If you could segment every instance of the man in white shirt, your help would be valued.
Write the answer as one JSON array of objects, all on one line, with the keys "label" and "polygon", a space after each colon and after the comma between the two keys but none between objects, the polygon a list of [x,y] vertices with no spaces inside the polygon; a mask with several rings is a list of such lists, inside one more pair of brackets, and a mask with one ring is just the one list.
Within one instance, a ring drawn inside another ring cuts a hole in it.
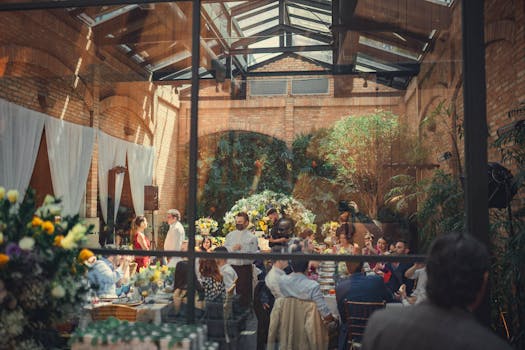
[{"label": "man in white shirt", "polygon": [[[288,265],[288,260],[275,260],[271,268],[267,274],[265,278],[265,283],[268,288],[272,294],[276,299],[283,296],[283,295],[279,287],[279,281],[280,277],[286,274],[284,270]],[[272,248],[272,252],[281,252],[281,247]]]},{"label": "man in white shirt", "polygon": [[[247,230],[249,223],[249,216],[244,212],[240,212],[235,216],[236,228],[237,229],[227,234],[224,245],[228,250],[229,252],[256,253],[258,250],[258,241],[256,236],[249,230]],[[253,291],[252,283],[253,279],[253,271],[252,259],[229,259],[229,261],[238,276],[238,281],[236,290],[240,297],[240,303],[244,306],[248,306],[252,303]]]},{"label": "man in white shirt", "polygon": [[[185,237],[185,232],[183,227],[179,220],[181,216],[180,212],[176,209],[169,209],[167,213],[167,221],[170,226],[164,242],[164,251],[181,251],[182,243]],[[175,267],[176,263],[182,259],[177,257],[168,258],[168,266]]]}]

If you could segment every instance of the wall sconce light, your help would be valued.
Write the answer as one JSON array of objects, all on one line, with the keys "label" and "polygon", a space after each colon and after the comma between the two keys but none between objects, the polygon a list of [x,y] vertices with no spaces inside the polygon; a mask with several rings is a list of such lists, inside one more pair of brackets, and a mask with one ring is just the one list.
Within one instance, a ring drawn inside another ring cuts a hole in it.
[{"label": "wall sconce light", "polygon": [[48,108],[48,93],[45,91],[38,91],[37,94],[37,99],[40,107],[44,110]]},{"label": "wall sconce light", "polygon": [[450,151],[446,151],[437,158],[438,162],[443,162],[453,157],[452,153]]}]

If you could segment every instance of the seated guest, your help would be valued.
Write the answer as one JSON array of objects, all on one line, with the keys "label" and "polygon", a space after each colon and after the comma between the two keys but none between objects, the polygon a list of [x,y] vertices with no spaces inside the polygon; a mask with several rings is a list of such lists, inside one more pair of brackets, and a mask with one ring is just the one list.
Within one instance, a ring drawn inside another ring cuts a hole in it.
[{"label": "seated guest", "polygon": [[200,280],[201,284],[204,289],[205,301],[208,302],[218,301],[222,300],[225,296],[226,291],[224,282],[218,266],[214,259],[200,259],[199,265],[199,269],[201,276]]},{"label": "seated guest", "polygon": [[346,322],[346,309],[344,304],[345,300],[359,302],[381,302],[383,301],[390,302],[394,301],[392,295],[385,286],[382,278],[376,275],[366,275],[363,271],[363,262],[346,262],[347,271],[349,272],[349,277],[341,280],[336,287],[336,297],[338,309],[340,314],[342,323],[340,328],[339,337],[339,349],[348,349],[347,339],[348,335],[348,326]]},{"label": "seated guest", "polygon": [[[339,226],[336,232],[339,239],[339,244],[337,250],[337,254],[343,255],[345,254],[350,255],[354,255],[355,249],[352,238],[355,232],[355,228],[353,224],[348,223],[344,223]],[[346,266],[344,262],[339,262],[337,267],[338,267],[337,273],[339,277],[343,277],[348,275],[346,270]]]},{"label": "seated guest", "polygon": [[402,285],[399,290],[399,291],[403,305],[407,306],[420,303],[426,299],[426,293],[427,275],[426,271],[425,264],[421,263],[416,263],[405,272],[405,277],[412,280],[416,280],[416,287],[410,296],[407,296],[406,289],[405,285]]},{"label": "seated guest", "polygon": [[371,317],[366,328],[362,345],[363,350],[381,350],[385,349],[394,350],[418,349],[439,350],[443,349],[454,350],[472,349],[485,350],[493,349],[510,350],[511,347],[485,327],[479,324],[472,314],[482,302],[488,282],[488,271],[490,264],[488,251],[483,244],[468,234],[453,233],[440,235],[432,244],[427,260],[426,270],[428,275],[427,288],[427,301],[408,308],[393,308],[375,312]]},{"label": "seated guest", "polygon": [[[176,313],[184,314],[187,303],[186,295],[187,291],[188,264],[189,264],[188,260],[180,260],[176,265],[174,275],[174,290],[173,294],[174,306]],[[198,309],[203,309],[204,294],[204,290],[199,282],[194,275],[195,297],[195,307]]]},{"label": "seated guest", "polygon": [[[406,290],[409,294],[412,290],[413,282],[405,277],[405,272],[410,268],[411,264],[405,263],[398,263],[394,262],[385,264],[385,271],[392,273],[389,279],[386,283],[387,288],[394,294],[396,300],[399,301],[402,299],[398,293],[400,287],[404,284],[406,285]],[[395,243],[395,252],[391,255],[401,255],[408,254],[409,250],[407,242],[400,240]]]},{"label": "seated guest", "polygon": [[87,276],[91,287],[96,293],[97,297],[106,298],[111,298],[116,297],[116,278],[114,273],[106,262],[97,259],[93,252],[87,249],[82,249],[79,255],[79,260],[85,264],[88,268]]},{"label": "seated guest", "polygon": [[377,241],[376,245],[376,249],[379,255],[388,255],[388,244],[385,238],[384,237],[380,237]]},{"label": "seated guest", "polygon": [[[294,297],[302,300],[313,301],[316,303],[319,312],[325,323],[329,323],[335,320],[334,316],[331,314],[327,304],[322,293],[318,282],[310,279],[306,275],[309,264],[308,260],[299,260],[293,259],[290,264],[293,271],[291,274],[281,276],[279,280],[279,288],[284,298],[285,297]],[[301,252],[297,251],[299,257]]]},{"label": "seated guest", "polygon": [[[228,264],[228,260],[224,258],[218,258],[220,259],[215,259],[218,266],[223,279],[226,290],[230,289],[236,282],[238,278],[237,274],[230,264]],[[227,252],[227,250],[223,245],[214,249],[215,252]]]},{"label": "seated guest", "polygon": [[205,252],[209,252],[213,251],[213,243],[211,238],[209,237],[204,237],[203,239],[198,246],[196,250],[198,251]]}]

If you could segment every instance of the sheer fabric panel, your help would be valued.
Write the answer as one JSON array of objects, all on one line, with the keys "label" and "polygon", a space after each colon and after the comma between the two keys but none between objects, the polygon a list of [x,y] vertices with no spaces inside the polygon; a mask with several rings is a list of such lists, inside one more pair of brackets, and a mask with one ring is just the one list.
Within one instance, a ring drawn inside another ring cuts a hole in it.
[{"label": "sheer fabric panel", "polygon": [[6,190],[15,189],[20,193],[19,201],[23,200],[23,196],[28,187],[33,171],[41,139],[44,123],[45,115],[41,113],[22,107],[4,100],[0,99],[0,185],[5,187]]},{"label": "sheer fabric panel", "polygon": [[79,213],[82,198],[85,191],[92,157],[94,141],[94,129],[67,122],[51,117],[47,117],[45,121],[46,138],[53,188],[55,196],[62,198],[62,215],[75,215]]},{"label": "sheer fabric panel", "polygon": [[[128,145],[128,142],[116,138],[99,131],[98,134],[98,158],[99,196],[104,222],[108,223],[107,213],[108,209],[107,203],[108,199],[108,171],[117,166],[126,166],[126,153]],[[124,173],[120,173],[115,176],[115,194],[114,203],[115,207],[114,216],[112,219],[114,223],[118,212],[124,179]]]},{"label": "sheer fabric panel", "polygon": [[127,155],[133,204],[136,215],[144,215],[144,185],[152,185],[153,176],[154,148],[130,143],[128,147],[128,151]]}]

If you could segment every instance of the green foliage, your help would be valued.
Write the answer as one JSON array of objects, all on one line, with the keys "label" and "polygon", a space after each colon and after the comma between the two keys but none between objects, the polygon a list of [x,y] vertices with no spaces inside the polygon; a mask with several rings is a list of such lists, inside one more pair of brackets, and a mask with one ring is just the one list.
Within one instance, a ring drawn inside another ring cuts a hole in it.
[{"label": "green foliage", "polygon": [[314,176],[323,177],[328,179],[332,179],[336,176],[334,167],[319,157],[319,143],[323,141],[327,133],[327,129],[321,129],[321,130],[305,135],[300,135],[292,142],[292,169],[293,183],[295,184],[301,174],[308,174]]},{"label": "green foliage", "polygon": [[[261,134],[237,131],[232,131],[217,135],[216,151],[206,161],[209,165],[208,180],[204,186],[202,198],[199,203],[197,217],[211,217],[221,223],[226,210],[231,207],[239,199],[267,189],[285,194],[290,194],[292,189],[291,176],[291,163],[292,155],[283,141]],[[206,176],[200,172],[199,176]]]},{"label": "green foliage", "polygon": [[441,170],[437,170],[431,179],[424,179],[418,182],[412,176],[406,175],[398,175],[391,178],[392,189],[385,195],[385,202],[388,207],[393,207],[395,211],[401,212],[406,211],[410,202],[414,201],[418,201],[418,208],[416,213],[408,213],[411,219],[417,219],[419,226],[419,234],[421,246],[426,250],[432,240],[441,233],[453,231],[461,232],[464,228],[463,199],[463,192],[459,180],[451,175],[446,173]]},{"label": "green foliage", "polygon": [[491,295],[493,300],[492,307],[493,323],[496,329],[501,329],[501,314],[505,313],[512,341],[517,348],[525,348],[525,276],[523,272],[525,268],[525,210],[523,196],[525,169],[525,127],[521,125],[501,135],[492,145],[501,151],[503,161],[508,165],[513,165],[517,172],[514,176],[512,186],[516,187],[519,191],[511,209],[512,220],[509,220],[508,211],[492,209],[490,218],[491,228],[491,239],[492,245],[491,249],[494,253],[494,262],[491,275]]},{"label": "green foliage", "polygon": [[383,166],[391,159],[393,143],[397,140],[399,133],[398,117],[392,113],[387,111],[377,110],[373,113],[361,116],[351,116],[336,122],[321,146],[320,151],[322,155],[336,170],[338,181],[350,183],[363,198],[371,215],[375,216],[378,201],[379,183]]}]

